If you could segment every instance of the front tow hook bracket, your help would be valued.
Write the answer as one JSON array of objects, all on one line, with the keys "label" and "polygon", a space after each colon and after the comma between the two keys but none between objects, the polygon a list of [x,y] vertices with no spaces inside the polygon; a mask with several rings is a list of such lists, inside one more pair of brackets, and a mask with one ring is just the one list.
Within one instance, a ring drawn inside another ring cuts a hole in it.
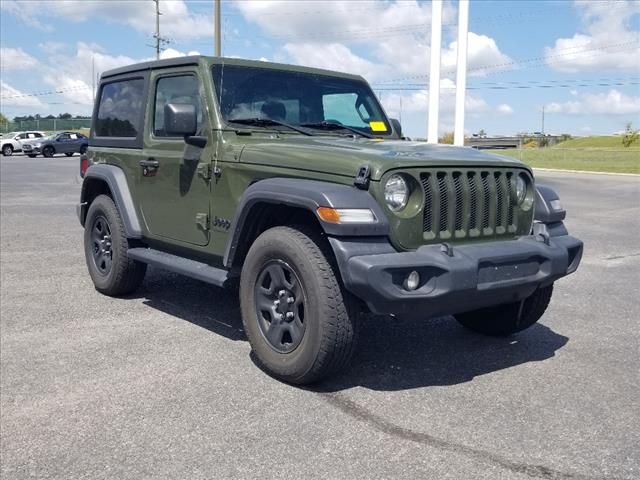
[{"label": "front tow hook bracket", "polygon": [[546,224],[542,223],[534,223],[533,228],[533,234],[536,240],[541,242],[548,246],[550,245],[550,236]]},{"label": "front tow hook bracket", "polygon": [[449,257],[453,257],[454,256],[453,247],[448,243],[442,243],[440,247],[441,252]]}]

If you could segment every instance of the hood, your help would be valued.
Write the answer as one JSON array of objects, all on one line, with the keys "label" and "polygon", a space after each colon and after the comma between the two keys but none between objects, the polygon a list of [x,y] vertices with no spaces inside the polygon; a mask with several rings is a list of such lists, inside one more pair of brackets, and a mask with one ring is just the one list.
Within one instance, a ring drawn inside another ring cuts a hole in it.
[{"label": "hood", "polygon": [[241,162],[354,177],[359,167],[365,164],[369,164],[372,180],[378,181],[388,170],[422,167],[471,167],[478,166],[511,168],[515,167],[528,168],[520,161],[511,157],[490,154],[468,147],[456,147],[449,145],[437,145],[411,141],[319,136],[314,137],[282,135],[265,138],[260,136],[242,137],[245,142],[240,159]]}]

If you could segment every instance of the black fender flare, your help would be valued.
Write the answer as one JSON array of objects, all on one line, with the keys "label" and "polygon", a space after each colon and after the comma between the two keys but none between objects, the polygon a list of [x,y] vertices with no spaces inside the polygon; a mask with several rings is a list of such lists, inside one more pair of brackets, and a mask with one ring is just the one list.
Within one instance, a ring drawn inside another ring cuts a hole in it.
[{"label": "black fender flare", "polygon": [[79,214],[80,223],[84,226],[88,207],[86,198],[87,194],[87,187],[91,180],[99,180],[106,183],[111,193],[115,204],[122,218],[127,238],[142,238],[142,232],[141,226],[126,178],[126,176],[122,169],[114,165],[100,164],[94,164],[89,167],[85,174],[82,187]]},{"label": "black fender flare", "polygon": [[[389,228],[387,218],[380,206],[369,192],[348,185],[319,181],[290,178],[271,178],[258,181],[249,186],[242,196],[233,219],[229,237],[224,256],[224,265],[228,267],[232,266],[246,221],[252,208],[257,204],[264,203],[302,208],[311,212],[317,219],[323,230],[328,236],[369,237],[388,236]],[[337,224],[325,222],[318,215],[316,210],[320,207],[363,209],[371,209],[377,222],[364,224]]]},{"label": "black fender flare", "polygon": [[[536,194],[535,203],[534,220],[543,223],[549,224],[563,221],[566,216],[566,211],[559,203],[559,196],[551,187],[544,185],[536,185]],[[551,202],[557,202],[556,206]]]}]

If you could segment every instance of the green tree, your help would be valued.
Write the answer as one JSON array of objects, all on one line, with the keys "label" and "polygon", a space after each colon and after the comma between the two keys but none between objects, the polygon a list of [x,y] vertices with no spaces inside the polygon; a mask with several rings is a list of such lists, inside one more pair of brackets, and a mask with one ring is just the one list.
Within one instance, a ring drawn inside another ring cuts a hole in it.
[{"label": "green tree", "polygon": [[625,148],[628,148],[640,138],[640,134],[638,129],[634,129],[632,124],[630,121],[626,126],[624,135],[622,138],[622,143]]}]

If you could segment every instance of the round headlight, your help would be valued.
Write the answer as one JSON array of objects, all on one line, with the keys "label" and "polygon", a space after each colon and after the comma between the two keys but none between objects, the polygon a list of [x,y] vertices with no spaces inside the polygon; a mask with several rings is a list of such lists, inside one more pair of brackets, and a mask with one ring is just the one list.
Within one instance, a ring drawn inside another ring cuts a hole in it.
[{"label": "round headlight", "polygon": [[391,210],[395,212],[402,210],[407,204],[409,196],[409,188],[407,183],[401,175],[397,174],[393,174],[387,181],[384,188],[384,195],[386,203]]},{"label": "round headlight", "polygon": [[516,179],[516,195],[517,203],[522,204],[526,197],[527,191],[527,182],[522,175],[518,175]]}]

